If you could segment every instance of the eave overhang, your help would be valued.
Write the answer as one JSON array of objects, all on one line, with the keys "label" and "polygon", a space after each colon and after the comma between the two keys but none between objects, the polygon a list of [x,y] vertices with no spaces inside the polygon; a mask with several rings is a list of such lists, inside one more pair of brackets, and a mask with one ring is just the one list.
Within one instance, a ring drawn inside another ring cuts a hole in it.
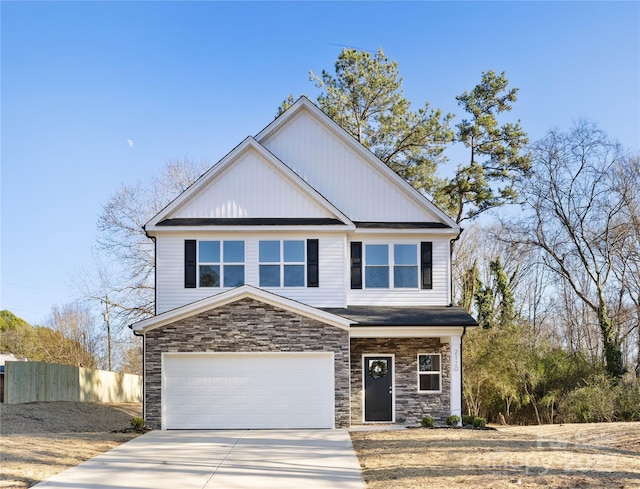
[{"label": "eave overhang", "polygon": [[145,227],[147,234],[154,235],[158,233],[185,232],[193,233],[213,231],[220,232],[241,232],[288,231],[306,231],[323,232],[352,231],[356,229],[352,223],[345,223],[338,219],[326,218],[173,218],[161,221],[155,225]]}]

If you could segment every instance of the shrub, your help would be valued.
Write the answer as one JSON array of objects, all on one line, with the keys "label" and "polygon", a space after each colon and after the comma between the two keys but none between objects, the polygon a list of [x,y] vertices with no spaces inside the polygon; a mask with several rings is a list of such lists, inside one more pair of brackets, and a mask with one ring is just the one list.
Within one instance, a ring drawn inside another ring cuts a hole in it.
[{"label": "shrub", "polygon": [[559,412],[563,422],[570,423],[610,422],[615,420],[615,416],[616,408],[615,403],[616,399],[609,379],[602,375],[598,375],[588,381],[584,386],[573,390],[566,395],[559,404]]},{"label": "shrub", "polygon": [[615,387],[617,419],[621,421],[640,421],[640,389],[631,382],[626,382]]},{"label": "shrub", "polygon": [[478,417],[474,417],[473,423],[472,423],[475,428],[483,428],[486,426],[486,422],[487,422],[485,418]]},{"label": "shrub", "polygon": [[423,418],[422,416],[421,425],[423,427],[432,428],[434,425],[434,419],[429,416],[424,416]]},{"label": "shrub", "polygon": [[460,421],[460,417],[456,415],[451,415],[446,418],[446,424],[449,426],[457,426]]},{"label": "shrub", "polygon": [[143,429],[145,425],[145,421],[142,417],[138,417],[136,416],[131,419],[130,423],[133,429],[137,431],[139,431]]},{"label": "shrub", "polygon": [[471,426],[474,424],[475,416],[469,415],[463,415],[462,418],[463,425],[467,425]]}]

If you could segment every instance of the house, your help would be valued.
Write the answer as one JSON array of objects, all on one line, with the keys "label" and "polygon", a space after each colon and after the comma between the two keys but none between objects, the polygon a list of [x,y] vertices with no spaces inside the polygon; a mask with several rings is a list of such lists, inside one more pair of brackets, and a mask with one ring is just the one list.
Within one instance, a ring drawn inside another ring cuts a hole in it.
[{"label": "house", "polygon": [[156,315],[132,325],[133,332],[144,337],[144,415],[148,424],[163,429],[273,428],[329,428],[371,423],[417,423],[425,414],[442,423],[449,414],[461,414],[461,341],[467,328],[478,324],[465,310],[451,305],[451,242],[460,234],[459,226],[304,97],[255,136],[247,138],[145,225],[146,234],[156,242]]}]

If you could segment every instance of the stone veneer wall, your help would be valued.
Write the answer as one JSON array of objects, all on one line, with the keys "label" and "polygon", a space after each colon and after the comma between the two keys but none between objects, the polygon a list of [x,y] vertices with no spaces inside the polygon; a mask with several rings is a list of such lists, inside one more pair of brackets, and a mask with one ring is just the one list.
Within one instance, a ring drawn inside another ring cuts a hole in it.
[{"label": "stone veneer wall", "polygon": [[[373,355],[395,354],[395,417],[396,423],[412,424],[419,424],[422,417],[429,414],[437,423],[444,424],[446,417],[450,415],[450,350],[449,345],[440,343],[439,338],[351,338],[351,424],[363,424],[363,416],[362,354]],[[417,362],[418,353],[441,353],[442,376],[441,383],[442,393],[438,394],[424,393],[418,393]]]},{"label": "stone veneer wall", "polygon": [[328,351],[334,352],[335,364],[335,427],[348,427],[350,418],[349,393],[349,333],[345,330],[248,298],[237,301],[147,332],[145,340],[145,396],[146,406],[145,418],[150,427],[161,428],[161,353],[168,352],[283,352]]}]

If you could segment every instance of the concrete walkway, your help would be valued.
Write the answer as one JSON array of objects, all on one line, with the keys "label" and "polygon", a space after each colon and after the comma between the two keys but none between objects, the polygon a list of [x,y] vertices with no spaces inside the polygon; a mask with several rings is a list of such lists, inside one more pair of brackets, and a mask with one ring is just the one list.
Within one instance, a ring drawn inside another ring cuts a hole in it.
[{"label": "concrete walkway", "polygon": [[206,489],[216,488],[235,489],[286,488],[305,489],[328,488],[361,489],[365,487],[357,459],[347,430],[231,430],[227,431],[153,431],[124,444],[34,486],[38,488],[93,489]]}]

